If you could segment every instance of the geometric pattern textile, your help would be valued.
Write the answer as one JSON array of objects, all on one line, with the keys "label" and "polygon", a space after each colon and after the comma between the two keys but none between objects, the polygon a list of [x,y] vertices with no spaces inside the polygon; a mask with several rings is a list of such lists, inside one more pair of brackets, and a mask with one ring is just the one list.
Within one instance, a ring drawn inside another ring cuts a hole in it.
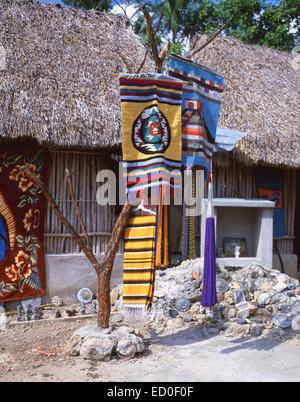
[{"label": "geometric pattern textile", "polygon": [[212,157],[216,135],[218,117],[221,103],[221,99],[224,88],[224,78],[220,76],[212,70],[193,61],[171,53],[170,60],[169,75],[174,78],[180,79],[184,81],[183,88],[182,115],[182,159],[183,165],[188,166],[194,169],[201,167],[205,170],[207,179],[211,171]]},{"label": "geometric pattern textile", "polygon": [[158,74],[147,74],[133,75],[121,74],[120,79],[120,89],[122,120],[122,143],[124,176],[126,181],[127,195],[131,192],[143,191],[150,188],[158,190],[160,187],[173,189],[180,186],[181,150],[181,115],[182,93],[182,83],[177,79]]},{"label": "geometric pattern textile", "polygon": [[139,315],[141,319],[146,309],[150,309],[153,297],[154,282],[155,276],[155,245],[156,215],[150,215],[148,216],[134,216],[130,218],[124,233],[124,249],[123,292],[123,304],[125,311],[131,315]]}]

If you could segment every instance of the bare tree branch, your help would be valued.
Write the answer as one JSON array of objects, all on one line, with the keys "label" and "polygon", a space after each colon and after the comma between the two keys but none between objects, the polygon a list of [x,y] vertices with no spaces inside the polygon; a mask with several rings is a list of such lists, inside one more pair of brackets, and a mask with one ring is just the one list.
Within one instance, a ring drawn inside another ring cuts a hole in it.
[{"label": "bare tree branch", "polygon": [[159,57],[161,64],[162,64],[168,53],[170,48],[170,43],[168,42],[166,42],[164,46],[159,55]]},{"label": "bare tree branch", "polygon": [[152,21],[146,6],[143,5],[142,9],[147,25],[149,39],[151,46],[154,59],[156,67],[157,72],[161,72],[157,70],[159,69],[158,68],[160,63],[159,62],[159,57],[158,52],[155,41],[153,28],[152,25]]},{"label": "bare tree branch", "polygon": [[163,13],[161,12],[157,25],[153,33],[154,37],[158,31],[158,30],[160,26],[163,15]]},{"label": "bare tree branch", "polygon": [[22,166],[21,169],[26,176],[41,189],[50,205],[55,213],[59,219],[73,236],[78,243],[81,249],[85,254],[89,260],[99,276],[103,268],[99,264],[97,260],[94,255],[90,249],[86,247],[85,243],[81,237],[74,228],[67,220],[63,215],[59,209],[55,201],[45,185],[42,181],[25,166]]},{"label": "bare tree branch", "polygon": [[43,182],[25,166],[22,166],[21,169],[25,176],[26,176],[41,189],[54,212],[60,220],[77,241],[81,249],[87,257],[96,271],[98,278],[98,316],[97,323],[100,328],[108,328],[111,309],[110,298],[110,279],[116,253],[123,234],[124,229],[128,221],[132,205],[128,201],[124,206],[114,226],[111,238],[105,253],[103,262],[100,264],[97,260],[91,249],[87,247],[85,243],[73,227],[62,214],[52,196]]},{"label": "bare tree branch", "polygon": [[125,56],[120,53],[122,52],[117,52],[117,53],[122,60],[125,65],[127,69],[127,72],[131,74],[132,72],[131,68],[128,61],[127,60]]},{"label": "bare tree branch", "polygon": [[137,74],[140,72],[144,65],[148,54],[148,48],[145,53],[144,57],[141,64],[140,65],[136,73]]},{"label": "bare tree branch", "polygon": [[224,25],[226,24],[222,25],[222,27],[218,29],[212,37],[205,43],[198,48],[193,51],[192,54],[193,56],[198,52],[204,48],[210,43],[225,29],[226,25]]}]

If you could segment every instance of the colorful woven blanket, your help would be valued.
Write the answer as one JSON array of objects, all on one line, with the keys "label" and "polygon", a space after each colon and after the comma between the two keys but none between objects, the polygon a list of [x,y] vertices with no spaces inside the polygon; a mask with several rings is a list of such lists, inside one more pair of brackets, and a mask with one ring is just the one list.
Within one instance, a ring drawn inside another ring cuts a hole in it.
[{"label": "colorful woven blanket", "polygon": [[120,78],[120,88],[122,119],[122,144],[124,168],[124,174],[126,181],[128,198],[130,199],[130,193],[142,192],[146,189],[163,187],[165,189],[179,187],[181,175],[180,171],[181,165],[181,119],[182,85],[181,81],[166,76],[154,74],[128,75],[123,74]]},{"label": "colorful woven blanket", "polygon": [[185,187],[189,189],[189,201],[183,207],[182,246],[182,255],[184,259],[195,257],[195,217],[188,215],[188,205],[191,205],[195,193],[194,172],[197,169],[204,169],[206,178],[210,183],[212,179],[212,159],[217,128],[217,124],[224,84],[224,79],[212,70],[193,61],[174,54],[170,55],[169,75],[175,78],[185,81],[183,88],[182,115],[182,164],[191,172],[187,176],[187,182],[184,183]]},{"label": "colorful woven blanket", "polygon": [[152,301],[155,275],[155,245],[156,215],[138,216],[131,217],[124,233],[124,262],[123,285],[123,307],[130,318],[142,319],[145,313],[151,306]]},{"label": "colorful woven blanket", "polygon": [[191,167],[194,169],[200,167],[204,168],[207,179],[211,170],[212,156],[214,148],[214,143],[216,135],[218,117],[220,108],[222,94],[224,87],[224,78],[220,76],[212,70],[193,61],[171,53],[170,60],[169,75],[188,82],[183,85],[182,120],[182,159],[183,165]]},{"label": "colorful woven blanket", "polygon": [[188,192],[188,196],[189,197],[185,196],[183,202],[182,227],[182,255],[183,259],[193,259],[196,257],[195,244],[195,216],[189,212],[191,205],[191,200],[193,200],[195,195],[195,173],[192,169],[188,168],[186,177],[187,181],[185,184],[185,191]]},{"label": "colorful woven blanket", "polygon": [[42,295],[45,290],[45,268],[43,242],[44,228],[44,219],[46,208],[46,202],[41,190],[37,187],[25,176],[20,168],[24,165],[39,177],[44,183],[48,183],[49,159],[49,153],[37,146],[1,146],[0,159],[0,301],[8,301],[34,297]]}]

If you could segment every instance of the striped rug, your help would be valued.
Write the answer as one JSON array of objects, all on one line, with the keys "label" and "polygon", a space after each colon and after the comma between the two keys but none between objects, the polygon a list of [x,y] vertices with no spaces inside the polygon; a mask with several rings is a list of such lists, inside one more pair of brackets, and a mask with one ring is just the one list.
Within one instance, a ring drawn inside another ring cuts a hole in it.
[{"label": "striped rug", "polygon": [[171,53],[170,58],[169,76],[179,79],[184,80],[182,106],[182,161],[183,165],[192,167],[193,169],[204,168],[206,177],[209,181],[212,168],[212,157],[214,150],[214,146],[216,135],[218,117],[220,109],[222,96],[224,88],[224,78],[212,70],[193,61]]},{"label": "striped rug", "polygon": [[155,259],[154,261],[155,248],[156,216],[152,215],[150,216],[137,216],[131,217],[125,230],[124,235],[124,260],[123,283],[123,307],[130,318],[142,319],[145,313],[151,306],[153,295],[155,272]]},{"label": "striped rug", "polygon": [[137,192],[141,194],[151,191],[157,194],[160,187],[173,190],[180,187],[181,180],[181,118],[182,84],[180,80],[159,74],[143,74],[135,75],[121,74],[120,79],[120,93],[122,117],[122,140],[123,170],[128,198],[132,200]]}]

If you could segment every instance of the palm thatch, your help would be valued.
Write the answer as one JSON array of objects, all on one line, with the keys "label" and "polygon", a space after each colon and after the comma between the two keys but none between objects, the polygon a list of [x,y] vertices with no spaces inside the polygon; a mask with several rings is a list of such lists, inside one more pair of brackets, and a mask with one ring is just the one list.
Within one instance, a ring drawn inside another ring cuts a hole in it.
[{"label": "palm thatch", "polygon": [[[221,110],[218,124],[222,127],[247,132],[246,136],[237,143],[234,153],[241,161],[251,164],[263,164],[283,167],[300,168],[300,140],[299,119],[300,115],[299,101],[300,97],[299,72],[292,65],[293,55],[261,46],[245,44],[238,40],[230,37],[218,37],[193,57],[195,61],[205,65],[224,75],[229,76],[231,80],[225,80],[225,90],[223,96]],[[197,35],[194,41],[194,50],[209,39],[207,35]]]},{"label": "palm thatch", "polygon": [[[118,146],[121,141],[121,120],[118,78],[112,77],[114,73],[127,72],[124,57],[135,73],[144,59],[146,49],[140,40],[127,25],[124,17],[94,11],[85,11],[52,4],[45,4],[28,0],[0,0],[0,44],[2,59],[0,74],[0,141],[8,142],[28,138],[44,145],[55,147],[90,149]],[[147,57],[142,72],[154,71],[154,63]],[[6,60],[2,60],[4,51]]]}]

